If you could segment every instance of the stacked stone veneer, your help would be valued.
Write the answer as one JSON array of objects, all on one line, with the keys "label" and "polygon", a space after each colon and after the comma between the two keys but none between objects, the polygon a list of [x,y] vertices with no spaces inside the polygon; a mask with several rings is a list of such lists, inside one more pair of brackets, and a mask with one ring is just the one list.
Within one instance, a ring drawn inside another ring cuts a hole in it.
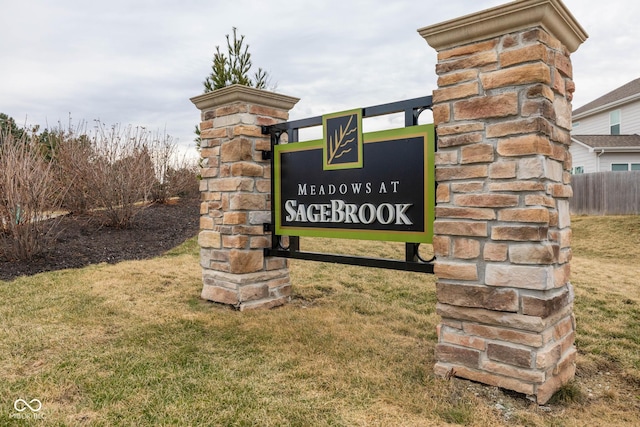
[{"label": "stacked stone veneer", "polygon": [[[433,95],[433,111],[438,137],[438,151],[436,155],[437,203],[434,229],[435,273],[437,277],[437,311],[442,320],[438,328],[435,372],[441,375],[454,375],[534,396],[540,404],[546,402],[557,389],[573,377],[575,370],[575,321],[572,308],[574,294],[570,283],[571,237],[569,207],[571,158],[569,152],[571,120],[572,68],[567,47],[542,24],[528,26],[520,20],[516,25],[526,27],[485,38],[481,34],[469,42],[462,39],[452,46],[438,46],[438,88]],[[427,28],[419,31],[428,41],[439,29]],[[558,1],[522,1],[521,4],[550,4],[562,6]],[[469,18],[457,28],[462,33],[465,25],[474,20]]]},{"label": "stacked stone veneer", "polygon": [[199,243],[203,282],[202,298],[216,302],[232,305],[240,309],[267,308],[283,304],[288,300],[291,288],[286,259],[265,257],[262,250],[271,245],[271,233],[265,233],[263,224],[271,222],[271,173],[270,162],[262,158],[262,151],[270,151],[270,136],[262,134],[261,127],[288,120],[288,112],[299,99],[238,85],[234,85],[192,98],[192,102],[201,110],[201,198]]}]

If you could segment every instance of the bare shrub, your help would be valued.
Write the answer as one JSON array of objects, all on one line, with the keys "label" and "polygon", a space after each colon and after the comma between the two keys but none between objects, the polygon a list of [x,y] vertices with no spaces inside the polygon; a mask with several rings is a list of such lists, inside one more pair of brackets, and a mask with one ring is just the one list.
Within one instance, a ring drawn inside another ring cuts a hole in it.
[{"label": "bare shrub", "polygon": [[196,159],[191,160],[185,154],[180,158],[177,145],[169,135],[157,133],[154,137],[149,147],[150,149],[156,177],[156,182],[154,186],[152,197],[154,202],[161,203],[166,203],[171,197],[192,197],[199,194],[199,183],[197,177],[198,168]]},{"label": "bare shrub", "polygon": [[4,234],[0,247],[0,255],[9,260],[25,260],[30,259],[46,250],[54,237],[53,233],[57,224],[56,220],[49,220],[59,209],[64,192],[55,178],[52,165],[43,154],[42,147],[36,137],[25,134],[18,138],[7,132],[1,132],[0,137],[0,221]]},{"label": "bare shrub", "polygon": [[100,217],[105,225],[117,227],[127,227],[131,225],[136,215],[148,205],[156,181],[154,167],[149,147],[150,139],[150,134],[145,128],[128,126],[123,129],[118,125],[114,125],[108,128],[101,123],[97,122],[95,132],[90,138],[91,148],[88,161],[82,167],[87,169],[78,172],[86,182],[88,199],[91,206],[95,207],[94,212]]}]

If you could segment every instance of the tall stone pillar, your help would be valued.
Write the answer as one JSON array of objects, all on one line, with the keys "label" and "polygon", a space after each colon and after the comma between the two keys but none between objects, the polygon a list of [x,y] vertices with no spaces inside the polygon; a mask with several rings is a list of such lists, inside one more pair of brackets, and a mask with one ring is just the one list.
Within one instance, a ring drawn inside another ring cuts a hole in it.
[{"label": "tall stone pillar", "polygon": [[286,259],[264,257],[263,249],[271,245],[269,233],[265,233],[263,224],[271,221],[271,199],[270,162],[262,159],[262,151],[270,151],[270,136],[261,134],[261,126],[287,121],[289,111],[299,99],[239,85],[234,85],[190,99],[201,112],[201,135],[202,179],[200,184],[201,198],[199,245],[201,249],[201,264],[203,271],[203,283],[202,298],[220,303],[232,305],[240,309],[268,308],[283,304],[288,300],[291,287]]},{"label": "tall stone pillar", "polygon": [[434,245],[436,255],[437,311],[442,318],[439,327],[435,372],[441,375],[452,375],[524,393],[542,404],[574,376],[575,368],[575,321],[573,313],[574,294],[570,283],[571,235],[569,210],[571,158],[569,152],[573,85],[570,55],[588,37],[560,0],[523,0],[418,30],[438,54],[438,88],[433,95],[433,110],[437,133],[436,178],[438,182]]}]

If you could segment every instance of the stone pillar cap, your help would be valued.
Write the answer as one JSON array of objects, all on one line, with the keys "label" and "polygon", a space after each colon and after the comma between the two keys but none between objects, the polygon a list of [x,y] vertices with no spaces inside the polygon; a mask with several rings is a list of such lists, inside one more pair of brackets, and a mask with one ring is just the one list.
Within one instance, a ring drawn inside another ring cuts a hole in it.
[{"label": "stone pillar cap", "polygon": [[237,84],[230,86],[190,98],[191,102],[200,110],[209,109],[236,102],[247,102],[268,107],[289,110],[299,101],[299,98],[292,97],[268,91]]},{"label": "stone pillar cap", "polygon": [[419,29],[419,34],[437,51],[492,38],[517,31],[538,26],[542,27],[561,42],[572,53],[587,39],[588,35],[576,20],[561,0],[518,0],[513,2],[472,14]]}]

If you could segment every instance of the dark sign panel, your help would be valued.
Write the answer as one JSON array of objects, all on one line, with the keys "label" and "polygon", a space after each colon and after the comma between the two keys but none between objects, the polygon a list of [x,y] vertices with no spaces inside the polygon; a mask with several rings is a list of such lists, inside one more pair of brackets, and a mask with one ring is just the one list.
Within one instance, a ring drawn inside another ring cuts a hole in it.
[{"label": "dark sign panel", "polygon": [[361,116],[358,110],[330,115],[324,122],[325,140],[277,145],[275,149],[274,176],[276,190],[274,196],[276,235],[312,236],[425,243],[431,243],[435,201],[434,168],[434,125],[425,125],[361,134]]}]

